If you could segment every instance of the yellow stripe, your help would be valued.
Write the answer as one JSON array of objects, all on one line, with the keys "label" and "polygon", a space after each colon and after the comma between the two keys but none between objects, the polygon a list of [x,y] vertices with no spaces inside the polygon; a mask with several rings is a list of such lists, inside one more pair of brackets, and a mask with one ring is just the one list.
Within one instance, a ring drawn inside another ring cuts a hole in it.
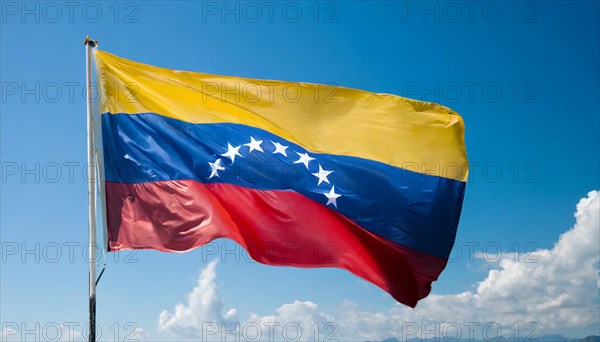
[{"label": "yellow stripe", "polygon": [[193,123],[239,123],[263,129],[303,146],[312,152],[354,156],[377,161],[418,172],[464,181],[469,174],[464,140],[464,127],[462,119],[456,112],[438,104],[413,100],[393,95],[372,93],[354,89],[316,84],[263,80],[180,71],[152,66],[124,59],[103,51],[96,51],[96,58],[102,90],[101,112],[134,114],[150,112]]}]

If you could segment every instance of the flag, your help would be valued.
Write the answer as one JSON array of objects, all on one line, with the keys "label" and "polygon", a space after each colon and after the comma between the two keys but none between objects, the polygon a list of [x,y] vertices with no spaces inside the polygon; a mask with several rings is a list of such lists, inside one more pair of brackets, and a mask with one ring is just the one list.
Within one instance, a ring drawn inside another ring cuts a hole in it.
[{"label": "flag", "polygon": [[430,292],[431,286],[445,267],[453,245],[460,216],[468,171],[462,118],[455,112],[441,105],[330,85],[263,80],[166,69],[127,60],[97,49],[95,54],[98,77],[102,88],[100,106],[108,250],[149,249],[172,252],[181,252],[202,246],[218,238],[228,238],[242,245],[254,260],[269,265],[305,267],[335,267],[345,269],[385,290],[398,301],[413,307]]}]

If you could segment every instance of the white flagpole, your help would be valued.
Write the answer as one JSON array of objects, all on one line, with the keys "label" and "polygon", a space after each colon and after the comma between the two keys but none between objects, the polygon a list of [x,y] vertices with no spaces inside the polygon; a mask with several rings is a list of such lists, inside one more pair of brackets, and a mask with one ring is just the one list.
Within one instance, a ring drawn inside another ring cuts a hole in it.
[{"label": "white flagpole", "polygon": [[87,141],[88,183],[88,200],[89,208],[88,212],[89,246],[89,337],[88,342],[96,342],[95,330],[96,324],[96,258],[97,250],[96,227],[96,165],[94,155],[94,128],[93,105],[92,68],[92,49],[96,46],[96,42],[90,40],[88,35],[84,42],[86,49],[86,62],[87,112]]}]

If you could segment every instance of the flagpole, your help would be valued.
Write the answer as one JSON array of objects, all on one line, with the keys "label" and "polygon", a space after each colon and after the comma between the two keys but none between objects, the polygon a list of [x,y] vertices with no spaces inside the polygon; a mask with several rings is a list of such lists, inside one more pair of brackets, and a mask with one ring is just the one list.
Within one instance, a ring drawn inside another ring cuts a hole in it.
[{"label": "flagpole", "polygon": [[93,41],[87,36],[84,42],[86,49],[86,62],[87,112],[87,140],[88,202],[89,206],[88,211],[89,247],[89,337],[88,342],[96,342],[95,330],[96,326],[96,256],[97,250],[96,227],[96,168],[94,154],[94,128],[93,105],[92,68],[92,50],[98,43]]}]

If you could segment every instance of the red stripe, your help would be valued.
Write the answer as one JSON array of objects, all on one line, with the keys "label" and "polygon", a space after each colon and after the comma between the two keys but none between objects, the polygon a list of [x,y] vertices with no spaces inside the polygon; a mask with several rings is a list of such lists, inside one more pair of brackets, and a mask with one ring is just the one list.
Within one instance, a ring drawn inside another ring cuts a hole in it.
[{"label": "red stripe", "polygon": [[415,251],[370,233],[336,212],[297,193],[290,191],[271,191],[255,190],[224,183],[203,184],[192,180],[179,180],[129,184],[106,182],[109,247],[111,251],[130,249],[153,249],[171,252],[181,252],[201,246],[217,238],[230,238],[244,247],[254,260],[265,264],[304,267],[336,267],[345,269],[385,290],[400,302],[413,307],[430,292],[432,281],[436,280],[446,264],[446,260]]}]

